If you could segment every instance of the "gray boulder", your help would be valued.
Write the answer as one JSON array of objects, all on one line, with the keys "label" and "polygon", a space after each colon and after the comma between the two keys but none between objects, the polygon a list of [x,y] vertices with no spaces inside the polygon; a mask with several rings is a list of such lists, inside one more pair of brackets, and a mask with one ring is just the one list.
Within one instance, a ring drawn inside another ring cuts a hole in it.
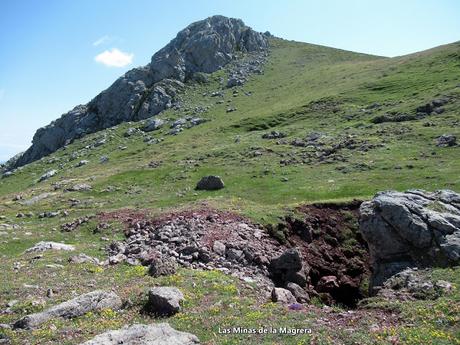
[{"label": "gray boulder", "polygon": [[138,345],[191,345],[201,343],[195,335],[188,333],[175,330],[167,323],[159,323],[150,325],[136,324],[122,328],[122,329],[105,332],[80,345],[117,345],[121,344]]},{"label": "gray boulder", "polygon": [[392,191],[378,193],[371,201],[362,203],[360,210],[360,230],[369,247],[373,271],[370,288],[382,285],[385,280],[397,273],[409,267],[451,266],[460,264],[460,195],[452,191],[443,190],[432,193],[420,190],[410,190],[403,193]]},{"label": "gray boulder", "polygon": [[302,287],[295,283],[289,282],[286,287],[288,291],[289,290],[299,303],[306,303],[310,301],[310,297],[309,295]]},{"label": "gray boulder", "polygon": [[76,167],[81,167],[88,164],[90,162],[87,160],[82,160],[78,162],[75,166]]},{"label": "gray boulder", "polygon": [[82,184],[77,184],[65,189],[65,191],[73,192],[74,191],[90,191],[92,188],[92,186],[88,184],[84,183],[80,183]]},{"label": "gray boulder", "polygon": [[97,290],[80,296],[52,307],[42,312],[28,315],[19,320],[14,324],[14,328],[23,328],[28,329],[36,327],[45,322],[53,318],[59,317],[68,319],[83,315],[91,311],[99,311],[110,308],[116,310],[122,307],[122,302],[119,296],[112,292],[102,291]]},{"label": "gray boulder", "polygon": [[436,139],[436,145],[440,147],[448,147],[455,146],[457,142],[457,140],[456,136],[447,134],[443,134]]},{"label": "gray boulder", "polygon": [[107,89],[98,95],[86,105],[79,105],[45,127],[38,129],[34,136],[31,147],[11,163],[11,168],[19,167],[54,152],[58,149],[87,134],[111,127],[123,122],[142,120],[153,116],[175,104],[184,82],[198,73],[212,73],[234,60],[239,52],[258,52],[268,48],[268,38],[246,26],[241,20],[219,16],[214,16],[190,25],[178,33],[172,41],[154,55],[148,65],[132,69],[118,79]]},{"label": "gray boulder", "polygon": [[441,280],[433,281],[429,279],[429,272],[426,270],[419,270],[416,268],[408,268],[391,277],[385,281],[382,287],[378,289],[377,296],[387,299],[409,300],[418,299],[435,299],[449,293],[453,290],[453,285],[447,281]]},{"label": "gray boulder", "polygon": [[47,241],[42,241],[37,243],[32,247],[30,248],[25,251],[26,253],[33,252],[41,252],[51,250],[57,250],[72,251],[76,248],[72,245],[70,245],[62,243]]},{"label": "gray boulder", "polygon": [[162,257],[158,258],[153,258],[151,261],[148,272],[151,276],[155,277],[171,275],[176,273],[177,267],[176,261],[174,259],[165,257]]},{"label": "gray boulder", "polygon": [[270,263],[268,267],[268,271],[271,278],[275,283],[277,285],[283,286],[290,282],[296,283],[301,286],[305,286],[306,282],[307,282],[306,277],[303,271],[303,266],[301,257],[299,252],[296,248],[292,248],[287,250],[279,256],[271,259]]},{"label": "gray boulder", "polygon": [[148,295],[148,301],[145,307],[146,310],[154,314],[159,315],[168,316],[173,315],[180,311],[181,307],[180,304],[184,301],[184,297],[181,291],[175,287],[156,287],[149,290]]},{"label": "gray boulder", "polygon": [[72,256],[68,259],[68,262],[74,264],[90,263],[92,264],[99,265],[100,263],[98,258],[91,257],[83,253],[80,253],[80,254]]},{"label": "gray boulder", "polygon": [[171,128],[175,128],[184,126],[186,124],[187,120],[185,118],[181,118],[175,121],[171,124]]},{"label": "gray boulder", "polygon": [[218,254],[222,256],[225,256],[226,248],[225,244],[223,242],[219,241],[214,241],[213,246],[213,251]]},{"label": "gray boulder", "polygon": [[218,190],[224,188],[224,183],[222,179],[218,176],[214,176],[210,175],[212,176],[206,176],[202,178],[201,179],[197,184],[196,187],[197,190]]},{"label": "gray boulder", "polygon": [[154,131],[159,129],[164,125],[164,121],[160,119],[150,119],[145,125],[142,129],[145,132],[149,132]]},{"label": "gray boulder", "polygon": [[190,125],[192,126],[196,126],[201,124],[207,122],[207,120],[202,118],[196,117],[191,119],[190,120]]},{"label": "gray boulder", "polygon": [[11,171],[7,171],[2,174],[2,178],[6,178],[11,176],[15,174]]},{"label": "gray boulder", "polygon": [[272,291],[271,296],[273,302],[276,302],[284,304],[292,304],[297,302],[296,298],[293,295],[289,290],[282,288],[278,288],[274,287]]},{"label": "gray boulder", "polygon": [[57,174],[57,170],[50,170],[45,173],[39,178],[39,182],[41,182],[47,180],[52,177],[56,175]]},{"label": "gray boulder", "polygon": [[139,133],[139,130],[136,128],[131,127],[129,128],[125,131],[123,135],[125,136],[123,137],[130,137]]}]

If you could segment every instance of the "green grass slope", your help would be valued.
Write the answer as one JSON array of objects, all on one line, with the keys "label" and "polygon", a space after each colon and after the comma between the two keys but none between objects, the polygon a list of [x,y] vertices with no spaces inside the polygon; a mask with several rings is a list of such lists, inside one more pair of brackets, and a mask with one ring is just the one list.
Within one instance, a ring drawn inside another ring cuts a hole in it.
[{"label": "green grass slope", "polygon": [[[349,312],[341,307],[325,308],[317,302],[301,312],[292,312],[281,306],[262,300],[256,287],[216,271],[181,270],[171,277],[153,278],[145,274],[145,268],[125,265],[102,267],[88,264],[72,265],[66,262],[71,253],[45,252],[40,259],[23,251],[40,240],[59,241],[75,245],[78,252],[106,259],[103,249],[112,239],[123,239],[121,224],[116,224],[102,233],[92,233],[97,224],[95,219],[73,232],[61,232],[59,226],[78,217],[128,207],[142,209],[153,215],[172,209],[208,205],[241,213],[261,223],[271,223],[303,203],[369,198],[379,190],[419,188],[430,190],[445,188],[460,191],[460,147],[437,147],[436,138],[445,133],[460,136],[460,42],[411,55],[394,58],[377,57],[308,44],[272,39],[269,60],[262,75],[254,75],[244,86],[224,90],[224,98],[210,97],[211,93],[221,89],[219,79],[226,75],[224,70],[214,73],[206,84],[188,84],[182,97],[184,106],[181,110],[170,109],[158,116],[165,119],[176,119],[192,114],[196,106],[210,107],[200,116],[210,121],[172,136],[167,128],[146,134],[123,135],[129,127],[141,127],[143,123],[127,123],[83,138],[49,156],[20,169],[12,176],[0,180],[0,308],[13,299],[19,300],[10,314],[0,314],[0,324],[12,322],[27,314],[72,298],[76,294],[102,289],[115,289],[124,300],[129,299],[133,307],[121,312],[106,310],[70,320],[52,320],[34,330],[23,332],[0,328],[0,335],[8,336],[14,344],[78,344],[104,331],[136,322],[148,323],[159,321],[139,312],[145,302],[145,290],[155,284],[175,285],[185,292],[186,302],[182,312],[167,320],[174,328],[195,333],[206,344],[460,344],[460,317],[459,268],[433,270],[431,276],[453,282],[453,293],[435,301],[397,302],[368,301],[366,308]],[[263,326],[312,328],[312,335],[221,335],[218,329],[233,326],[256,328]],[[450,98],[441,115],[432,114],[422,119],[414,118],[416,107],[441,97]],[[224,189],[212,192],[194,190],[197,180],[207,174],[220,175],[226,184]],[[291,145],[314,132],[322,133],[319,147]],[[40,211],[68,211],[67,217],[38,218]],[[91,191],[69,192],[64,189],[84,182],[92,186]],[[374,123],[380,117],[394,118],[403,114],[411,121]],[[283,139],[263,139],[262,135],[274,130],[286,133]],[[47,181],[37,182],[40,176],[53,168],[59,172]],[[151,146],[144,140],[148,137],[165,139]],[[104,137],[106,144],[92,148],[92,144]],[[30,204],[23,203],[38,195],[40,200]],[[54,296],[46,298],[47,288],[55,290]],[[75,167],[83,159],[90,161],[87,165]],[[99,163],[101,156],[110,157],[107,163]],[[227,107],[236,107],[236,111],[227,113]],[[18,212],[27,216],[17,219]],[[23,200],[12,200],[19,194]]]},{"label": "green grass slope", "polygon": [[[183,101],[191,110],[196,106],[212,106],[202,117],[211,121],[173,136],[166,135],[169,129],[151,133],[152,137],[166,139],[159,144],[147,145],[142,134],[127,138],[122,135],[128,127],[137,127],[141,124],[123,124],[114,129],[90,135],[48,157],[29,165],[12,177],[0,180],[0,195],[9,198],[13,193],[49,190],[51,185],[61,180],[84,181],[90,178],[94,191],[74,194],[94,201],[90,208],[114,208],[132,206],[158,209],[206,200],[220,207],[232,208],[261,220],[299,203],[326,200],[339,200],[370,197],[378,190],[417,188],[433,189],[444,188],[459,189],[460,152],[458,147],[440,148],[435,145],[435,138],[445,133],[459,135],[460,84],[460,44],[456,43],[416,54],[397,58],[382,58],[313,45],[273,39],[270,59],[263,75],[255,76],[233,97],[233,89],[225,89],[224,104],[215,104],[219,97],[209,97],[210,92],[219,90],[218,77],[224,75],[223,71],[216,73],[206,85],[188,85]],[[321,132],[326,136],[325,147],[331,147],[347,136],[353,136],[361,147],[369,145],[370,149],[341,149],[337,159],[316,159],[314,149],[289,145],[296,138],[303,138],[312,132]],[[372,118],[388,113],[414,113],[416,107],[443,95],[451,96],[444,113],[413,121],[372,124]],[[194,192],[194,185],[205,174],[221,175],[227,188],[216,192]],[[260,137],[271,129],[287,133],[286,144],[277,145],[276,140],[265,140]],[[109,136],[107,144],[91,150],[83,149],[105,133]],[[36,179],[50,168],[60,172],[47,182],[37,184]],[[168,110],[159,116],[168,119],[180,118],[191,112]],[[90,159],[90,164],[77,168],[73,167],[79,159]],[[162,162],[160,167],[153,169],[146,166],[153,160]],[[106,164],[98,164],[101,155],[107,155],[111,160]],[[228,106],[235,106],[238,111],[226,113]],[[78,153],[78,159],[71,160],[72,153]],[[55,206],[61,205],[58,194]],[[376,102],[380,107],[368,109]],[[105,192],[110,185],[114,192]],[[279,164],[287,160],[293,164]],[[250,97],[242,92],[252,92]]]}]

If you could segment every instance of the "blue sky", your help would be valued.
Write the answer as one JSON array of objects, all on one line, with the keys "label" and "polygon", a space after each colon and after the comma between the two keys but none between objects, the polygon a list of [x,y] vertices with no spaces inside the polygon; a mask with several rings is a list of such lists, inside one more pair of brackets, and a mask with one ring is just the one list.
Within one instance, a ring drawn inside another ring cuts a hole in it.
[{"label": "blue sky", "polygon": [[108,86],[119,76],[131,68],[148,63],[152,55],[171,40],[177,32],[192,22],[216,14],[240,18],[259,32],[269,30],[278,37],[386,56],[401,55],[460,40],[460,0],[389,0],[383,1],[362,0],[282,1],[256,0],[232,1],[206,0],[183,1],[109,0],[46,0],[40,1],[0,0],[0,162],[28,147],[36,129],[47,124],[78,104],[85,103]]}]

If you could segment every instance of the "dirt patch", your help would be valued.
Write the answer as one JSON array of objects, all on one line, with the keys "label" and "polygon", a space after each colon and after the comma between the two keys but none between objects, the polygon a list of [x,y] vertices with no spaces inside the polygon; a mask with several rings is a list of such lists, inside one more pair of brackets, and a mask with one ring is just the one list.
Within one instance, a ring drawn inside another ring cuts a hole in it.
[{"label": "dirt patch", "polygon": [[99,221],[106,222],[115,220],[119,221],[127,226],[137,221],[141,221],[145,220],[149,218],[148,214],[150,210],[143,210],[123,209],[109,212],[102,212],[97,215]]}]

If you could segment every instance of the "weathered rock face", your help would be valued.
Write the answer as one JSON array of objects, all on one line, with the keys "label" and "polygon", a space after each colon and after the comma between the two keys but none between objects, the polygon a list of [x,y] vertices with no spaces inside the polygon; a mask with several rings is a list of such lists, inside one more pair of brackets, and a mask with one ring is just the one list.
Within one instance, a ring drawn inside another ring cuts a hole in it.
[{"label": "weathered rock face", "polygon": [[112,292],[101,291],[97,290],[80,296],[52,307],[42,312],[28,315],[17,321],[14,325],[15,328],[27,328],[25,329],[33,328],[55,317],[71,318],[83,315],[91,311],[100,311],[109,308],[115,310],[121,308],[122,302],[118,295]]},{"label": "weathered rock face", "polygon": [[443,190],[432,193],[419,190],[411,190],[403,193],[391,191],[378,193],[373,200],[362,203],[360,210],[360,230],[364,238],[368,242],[373,268],[373,273],[370,287],[381,286],[386,279],[408,267],[420,267],[439,266],[443,267],[460,263],[460,195],[452,191]]},{"label": "weathered rock face", "polygon": [[246,26],[241,20],[228,18],[221,16],[214,16],[201,21],[195,22],[183,30],[166,46],[153,56],[150,65],[154,80],[156,81],[167,78],[172,78],[183,81],[194,73],[199,72],[211,73],[230,62],[237,51],[249,52],[261,50],[268,47],[267,40],[264,35],[256,32]]},{"label": "weathered rock face", "polygon": [[245,25],[241,20],[218,16],[214,16],[192,24],[180,32],[169,44],[153,55],[151,63],[143,67],[135,68],[129,71],[117,80],[106,90],[102,92],[86,105],[80,105],[45,127],[39,129],[34,136],[32,146],[21,156],[17,160],[12,162],[12,167],[17,167],[31,162],[49,154],[75,139],[83,136],[118,124],[127,121],[134,121],[148,118],[172,106],[177,99],[184,82],[195,74],[203,72],[208,73],[214,72],[234,59],[237,52],[253,52],[263,50],[268,47],[268,41],[266,36],[253,30]]},{"label": "weathered rock face", "polygon": [[183,345],[191,345],[200,343],[198,338],[192,334],[175,330],[167,323],[157,323],[159,324],[146,325],[136,324],[117,330],[105,332],[86,342],[80,345],[117,345],[121,344],[142,345],[166,344]]}]

